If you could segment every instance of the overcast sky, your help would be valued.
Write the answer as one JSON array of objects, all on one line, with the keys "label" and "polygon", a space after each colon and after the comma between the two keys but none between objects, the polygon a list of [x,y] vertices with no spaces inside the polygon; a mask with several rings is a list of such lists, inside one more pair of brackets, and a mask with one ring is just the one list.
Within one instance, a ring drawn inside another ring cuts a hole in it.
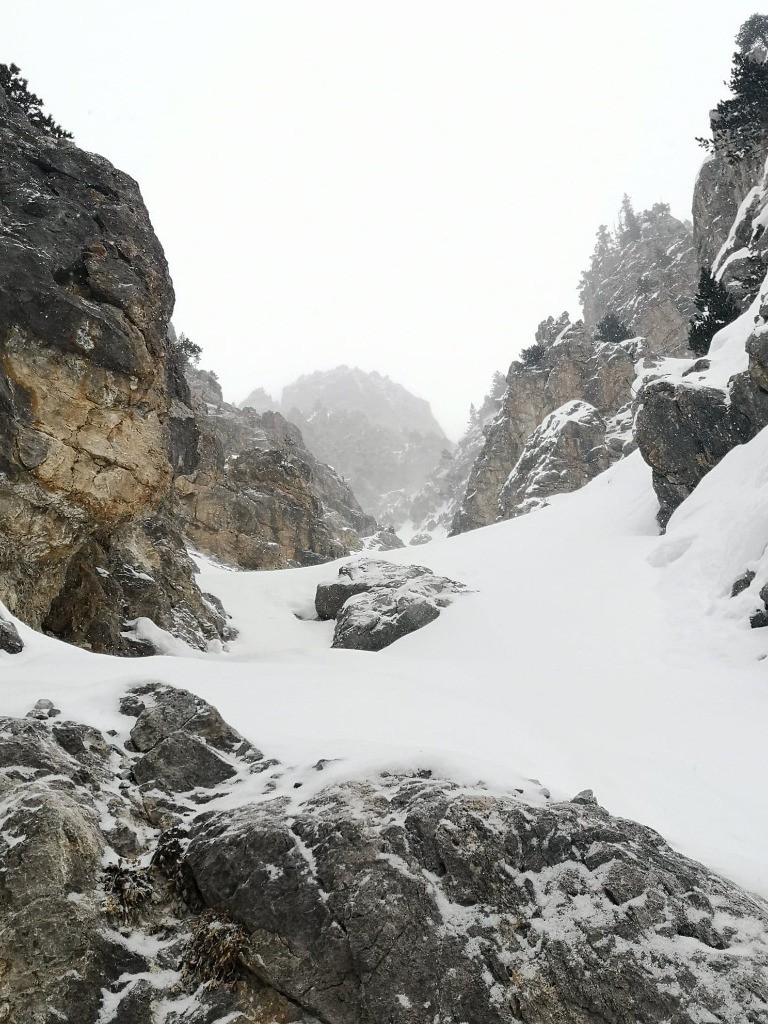
[{"label": "overcast sky", "polygon": [[612,223],[625,190],[639,209],[663,199],[678,217],[689,217],[693,181],[703,153],[693,139],[708,132],[708,111],[723,95],[737,28],[756,8],[753,0],[583,0],[572,2],[369,0],[24,0],[3,9],[1,62],[18,64],[49,110],[86,149],[98,151],[138,179],[170,264],[177,295],[175,324],[204,348],[203,365],[218,372],[227,399],[238,400],[258,384],[274,392],[298,374],[344,362],[388,374],[428,400],[451,437],[461,432],[469,403],[481,399],[493,369],[506,369],[543,318],[567,310],[579,315],[576,286],[600,223]]}]

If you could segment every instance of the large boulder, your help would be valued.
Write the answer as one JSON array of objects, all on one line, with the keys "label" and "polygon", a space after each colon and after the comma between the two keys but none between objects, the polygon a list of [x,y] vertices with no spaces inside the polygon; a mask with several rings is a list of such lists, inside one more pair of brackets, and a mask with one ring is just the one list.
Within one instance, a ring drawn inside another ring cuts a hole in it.
[{"label": "large boulder", "polygon": [[768,906],[670,849],[658,834],[640,825],[612,817],[586,793],[575,802],[537,806],[436,781],[390,777],[373,784],[351,783],[321,793],[287,816],[275,802],[197,818],[186,858],[205,904],[240,921],[250,936],[244,962],[260,977],[329,1024],[432,1024],[436,1021],[496,1024],[606,1021],[618,1024],[690,1024],[712,1018],[731,1024],[762,1024],[768,1013]]},{"label": "large boulder", "polygon": [[374,651],[381,650],[402,637],[421,628],[438,617],[441,610],[449,605],[455,596],[467,590],[463,584],[438,576],[424,566],[403,566],[367,558],[341,566],[337,581],[319,585],[316,592],[315,607],[320,619],[336,619],[332,647]]},{"label": "large boulder", "polygon": [[[713,1018],[726,1024],[763,1024],[768,1014],[768,905],[675,852],[653,830],[609,815],[587,790],[568,802],[555,802],[537,782],[507,797],[430,777],[386,774],[287,796],[273,792],[287,767],[264,759],[204,701],[186,691],[147,681],[126,694],[121,703],[127,729],[105,734],[83,722],[64,721],[50,700],[40,700],[25,719],[0,719],[0,1020],[36,1024],[62,1020],[127,1024],[211,1024],[277,1021],[307,1024],[463,1024],[588,1024],[697,1024]],[[171,741],[183,744],[168,764],[183,773],[188,742],[195,741],[236,771],[226,781],[198,779],[194,790],[162,789],[171,778],[138,781],[143,763]]]}]

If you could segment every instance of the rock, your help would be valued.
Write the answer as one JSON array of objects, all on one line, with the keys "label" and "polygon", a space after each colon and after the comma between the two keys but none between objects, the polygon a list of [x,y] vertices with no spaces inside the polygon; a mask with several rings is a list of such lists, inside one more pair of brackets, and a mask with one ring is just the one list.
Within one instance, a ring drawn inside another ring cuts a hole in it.
[{"label": "rock", "polygon": [[187,374],[193,394],[199,439],[195,471],[178,476],[174,483],[175,509],[187,537],[196,548],[229,564],[248,569],[271,569],[314,564],[344,556],[363,547],[363,538],[376,530],[375,520],[363,512],[348,485],[330,467],[322,464],[308,451],[299,429],[275,411],[259,414],[250,408],[240,410],[223,402],[217,382],[215,388],[206,373],[188,365]]},{"label": "rock", "polygon": [[400,549],[406,546],[399,536],[398,536],[393,527],[387,527],[379,530],[368,538],[366,542],[366,549],[376,551],[384,551]]},{"label": "rock", "polygon": [[[200,698],[186,691],[159,683],[149,682],[131,690],[121,703],[121,712],[137,718],[130,734],[132,747],[144,755],[133,763],[132,776],[145,789],[155,788],[171,795],[189,792],[196,789],[212,789],[237,775],[237,761],[243,770],[251,768],[262,760],[262,755],[223,720],[217,710]],[[175,805],[171,802],[162,806],[172,809]]]},{"label": "rock", "polygon": [[751,570],[747,570],[733,582],[731,593],[731,597],[736,597],[744,591],[748,589],[756,577],[756,573]]},{"label": "rock", "polygon": [[604,244],[598,242],[589,267],[579,285],[585,323],[592,331],[604,315],[611,312],[617,315],[636,336],[643,336],[650,351],[656,354],[682,356],[687,354],[688,323],[695,310],[693,304],[698,282],[700,265],[694,244],[691,226],[674,218],[666,204],[657,203],[650,209],[637,214],[637,232],[616,230]]},{"label": "rock", "polygon": [[759,1024],[768,1012],[766,942],[768,906],[671,850],[653,830],[612,816],[590,802],[538,806],[464,790],[441,781],[390,777],[374,784],[348,783],[312,797],[288,819],[277,804],[259,804],[196,818],[186,859],[206,905],[241,922],[251,937],[245,961],[261,978],[330,1024],[382,1021],[433,1024],[434,1020],[513,1024],[595,1020],[655,1024],[669,1020],[691,1024],[715,1013],[730,1024]]},{"label": "rock", "polygon": [[418,532],[412,536],[409,542],[410,546],[421,546],[430,543],[432,540],[432,536],[427,532]]},{"label": "rock", "polygon": [[[616,344],[599,342],[581,320],[573,325],[565,312],[559,319],[550,318],[540,324],[536,334],[536,343],[541,346],[541,359],[531,364],[513,363],[507,378],[507,385],[498,414],[485,430],[485,442],[469,477],[465,496],[454,517],[450,531],[452,535],[487,525],[516,512],[517,504],[525,499],[528,477],[521,469],[514,484],[518,500],[501,501],[502,491],[521,459],[527,442],[549,415],[575,401],[586,403],[605,421],[604,445],[611,449],[611,455],[606,451],[602,462],[606,464],[632,449],[632,388],[636,375],[636,364],[644,352],[642,341],[637,339]],[[595,465],[576,472],[572,461],[572,471],[563,478],[562,492],[568,490],[573,482],[594,475]],[[534,472],[538,459],[536,454],[528,451],[525,464]],[[549,493],[557,493],[550,481]],[[568,448],[563,437],[562,448]]]},{"label": "rock", "polygon": [[17,629],[14,623],[4,618],[0,614],[0,652],[4,652],[8,654],[18,654],[25,648]]},{"label": "rock", "polygon": [[[538,782],[525,800],[469,789],[422,772],[331,784],[298,803],[250,788],[239,800],[220,803],[214,790],[199,791],[204,807],[168,796],[167,830],[158,836],[163,794],[133,784],[129,767],[138,759],[86,723],[0,718],[0,899],[4,910],[0,960],[0,1013],[17,1024],[64,1020],[156,1024],[158,1007],[168,1024],[268,1021],[325,1024],[465,1022],[551,1024],[553,1020],[696,1024],[715,1013],[724,1024],[763,1024],[768,1010],[768,905],[671,850],[653,830],[609,815],[586,790],[569,802],[553,803]],[[230,745],[238,735],[211,706],[187,692],[148,682],[127,693],[120,708],[135,719],[136,742],[154,744],[138,763],[176,739],[181,743],[173,768],[184,771],[190,723]],[[130,852],[128,860],[117,860],[115,840]]]},{"label": "rock", "polygon": [[581,791],[572,798],[572,803],[588,805],[589,806],[599,806],[598,802],[592,790],[590,789],[586,789]]},{"label": "rock", "polygon": [[687,377],[651,380],[643,386],[638,397],[639,405],[636,422],[636,441],[643,458],[653,468],[653,484],[660,503],[658,518],[661,525],[665,526],[674,510],[692,491],[704,476],[735,446],[746,443],[768,424],[768,348],[764,336],[768,315],[768,302],[763,302],[751,333],[746,342],[749,363],[747,371],[734,375],[725,387],[708,385],[706,369],[694,381]]},{"label": "rock", "polygon": [[29,123],[22,111],[2,95],[0,99],[0,183],[4,222],[14,226],[0,240],[0,599],[14,615],[63,639],[108,653],[153,653],[133,650],[123,635],[126,622],[137,617],[133,589],[118,578],[120,567],[154,578],[155,623],[203,649],[211,636],[224,639],[224,622],[209,613],[197,589],[180,535],[174,529],[166,502],[173,474],[188,467],[196,436],[187,389],[166,336],[174,297],[166,262],[136,183],[102,158],[79,150],[71,141],[53,139]]},{"label": "rock", "polygon": [[765,163],[768,139],[759,140],[743,158],[737,161],[730,161],[726,155],[727,141],[715,130],[715,150],[702,165],[695,183],[693,202],[693,236],[700,266],[709,268],[720,278],[741,308],[746,309],[755,297],[768,268],[768,242],[760,218],[768,203],[767,181]]},{"label": "rock", "polygon": [[377,651],[434,620],[456,595],[466,591],[464,585],[432,573],[429,569],[419,566],[401,566],[382,561],[362,560],[341,566],[338,581],[317,586],[315,602],[316,610],[320,619],[337,619],[332,647]]},{"label": "rock", "polygon": [[59,709],[55,707],[52,701],[45,699],[39,699],[32,710],[28,712],[26,717],[45,721],[46,720],[57,716],[61,713]]},{"label": "rock", "polygon": [[135,763],[133,770],[134,777],[139,784],[161,789],[171,794],[185,793],[200,788],[212,789],[234,776],[236,771],[202,741],[183,731],[178,731],[162,740]]},{"label": "rock", "polygon": [[595,408],[586,402],[569,402],[548,416],[527,441],[520,457],[503,487],[499,499],[500,518],[508,519],[547,505],[547,499],[553,495],[578,489],[613,463],[621,454],[609,448],[606,439],[607,424]]}]

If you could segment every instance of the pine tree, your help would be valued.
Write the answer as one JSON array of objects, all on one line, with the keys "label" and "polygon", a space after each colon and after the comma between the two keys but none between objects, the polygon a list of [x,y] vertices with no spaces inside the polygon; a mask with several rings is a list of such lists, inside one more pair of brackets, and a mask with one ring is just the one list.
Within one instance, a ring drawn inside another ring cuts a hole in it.
[{"label": "pine tree", "polygon": [[546,350],[544,344],[535,341],[532,345],[521,350],[520,355],[520,360],[524,367],[532,367],[538,365],[542,360]]},{"label": "pine tree", "polygon": [[714,334],[732,321],[740,314],[740,310],[725,286],[719,281],[715,279],[709,270],[702,268],[699,281],[698,292],[694,300],[694,304],[698,312],[690,319],[688,340],[690,349],[698,356],[707,355]]},{"label": "pine tree", "polygon": [[641,235],[640,226],[629,196],[624,194],[621,205],[620,218],[621,238],[622,242],[633,241],[638,240]]},{"label": "pine tree", "polygon": [[735,163],[742,159],[768,132],[768,15],[754,15],[742,25],[736,40],[738,48],[734,54],[730,79],[728,83],[732,97],[717,104],[711,117],[714,140],[701,138],[696,140],[708,149],[721,151],[729,162]]},{"label": "pine tree", "polygon": [[202,347],[192,341],[182,331],[179,335],[174,345],[175,350],[178,352],[184,362],[196,365],[199,363],[202,352]]},{"label": "pine tree", "polygon": [[616,344],[633,337],[633,333],[625,323],[620,319],[616,313],[609,311],[598,322],[596,328],[596,336],[600,341],[610,343]]},{"label": "pine tree", "polygon": [[4,91],[8,99],[23,110],[30,122],[46,134],[55,138],[64,139],[71,139],[72,135],[55,122],[51,116],[43,113],[43,100],[28,90],[28,80],[21,77],[20,68],[14,64],[6,65],[0,63],[0,86]]}]

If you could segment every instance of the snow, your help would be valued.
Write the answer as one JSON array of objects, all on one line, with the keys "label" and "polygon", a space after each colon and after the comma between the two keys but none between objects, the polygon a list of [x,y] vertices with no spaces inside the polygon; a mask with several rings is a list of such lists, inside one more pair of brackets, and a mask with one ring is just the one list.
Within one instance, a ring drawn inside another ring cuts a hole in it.
[{"label": "snow", "polygon": [[[328,783],[387,770],[427,770],[500,793],[523,789],[525,799],[545,799],[539,778],[558,800],[590,787],[608,810],[655,827],[677,848],[749,888],[768,896],[768,822],[766,716],[768,709],[768,630],[750,630],[747,617],[768,574],[768,432],[730,453],[676,512],[664,537],[658,535],[650,471],[635,453],[577,492],[558,496],[542,511],[418,549],[376,553],[384,562],[425,564],[434,572],[462,582],[471,590],[444,610],[435,622],[377,654],[330,649],[334,623],[313,621],[315,585],[335,578],[340,564],[263,573],[233,572],[198,556],[201,588],[222,598],[241,634],[227,652],[204,654],[182,649],[173,657],[114,659],[69,647],[18,624],[27,649],[17,656],[0,656],[1,711],[23,716],[39,698],[53,698],[65,718],[81,719],[126,738],[131,721],[118,713],[118,698],[129,686],[155,679],[192,690],[218,707],[222,715],[266,754],[285,764],[273,794],[287,797],[286,814]],[[759,573],[754,586],[737,598],[729,598],[731,582],[750,566]],[[233,785],[223,800],[243,800]]]}]

